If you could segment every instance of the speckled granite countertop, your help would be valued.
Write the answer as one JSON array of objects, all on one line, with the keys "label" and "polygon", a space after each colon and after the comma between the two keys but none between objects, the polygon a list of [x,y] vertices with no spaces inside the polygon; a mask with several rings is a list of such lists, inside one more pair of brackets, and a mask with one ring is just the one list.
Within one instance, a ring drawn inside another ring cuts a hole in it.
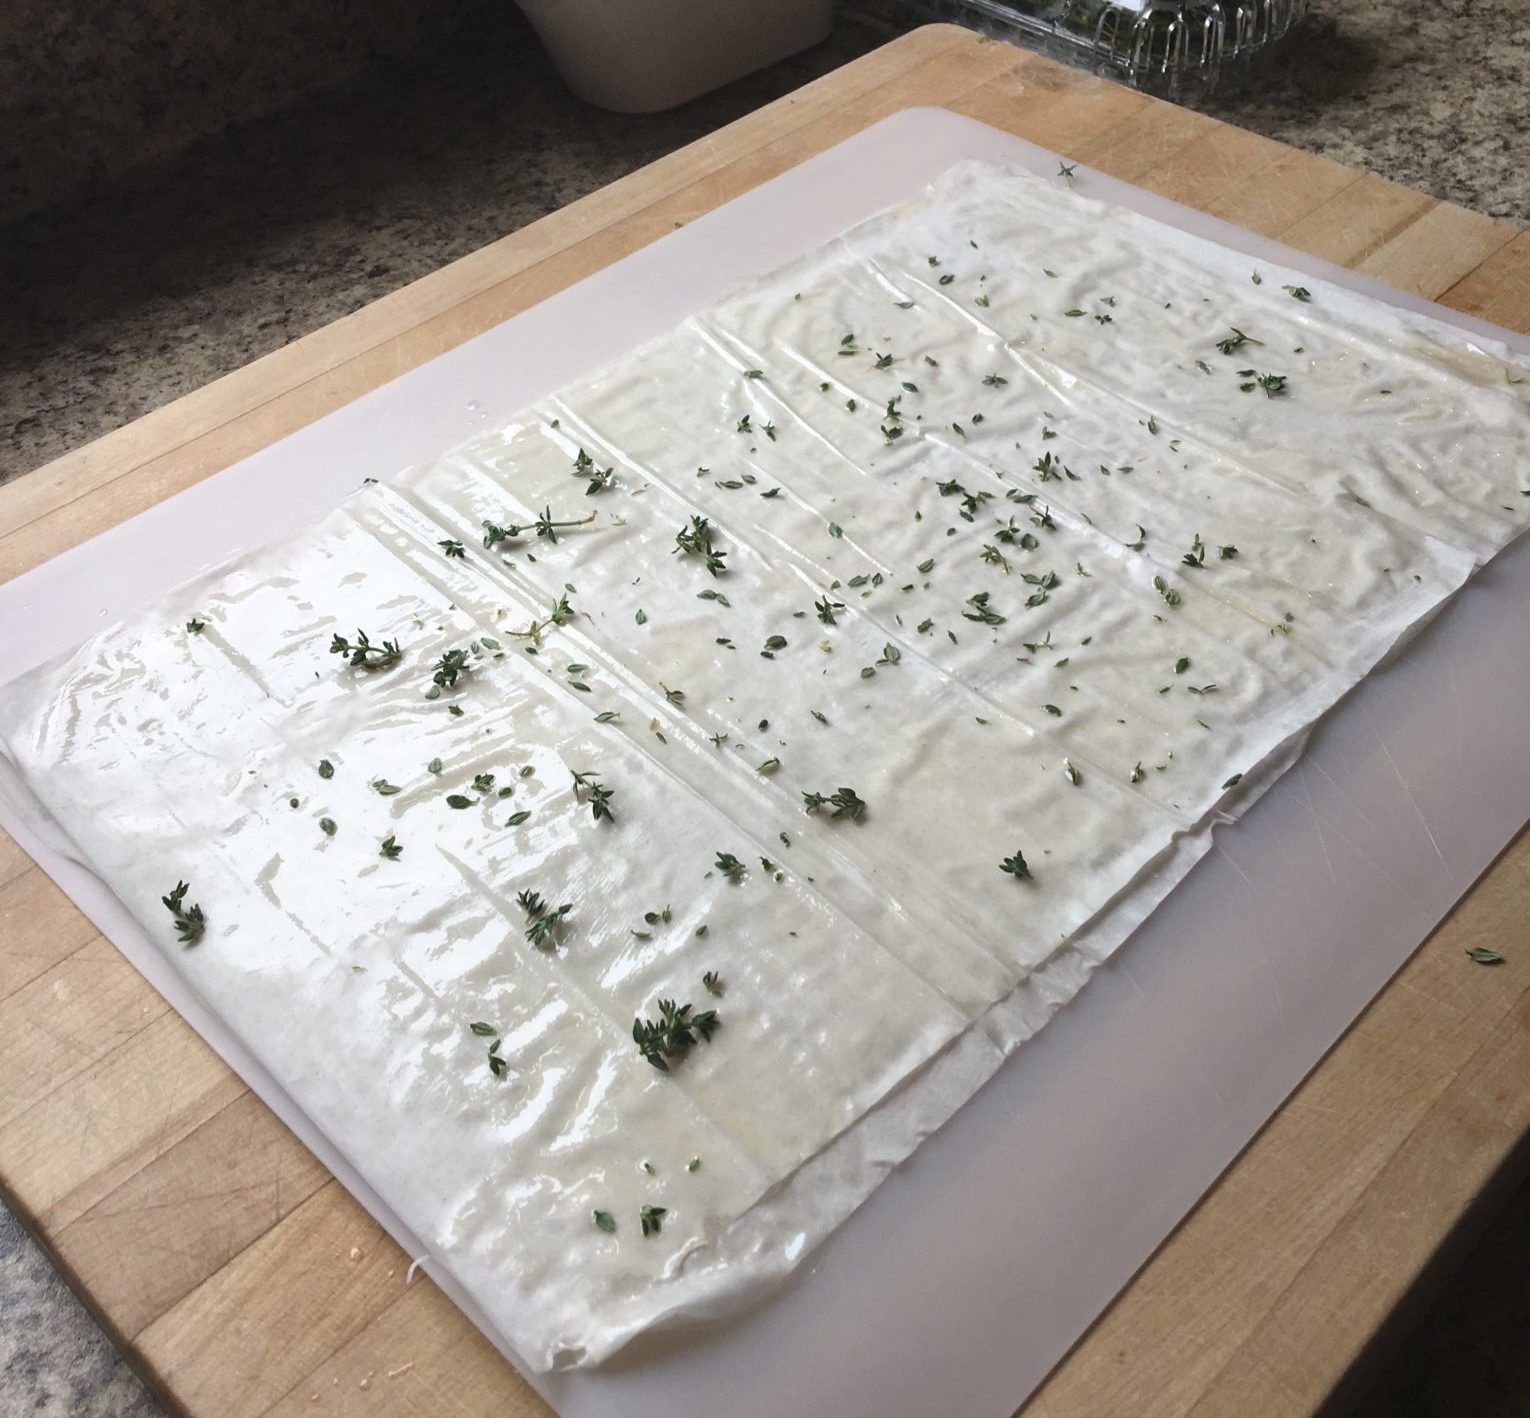
[{"label": "speckled granite countertop", "polygon": [[[90,206],[0,231],[0,481],[24,472],[347,313],[878,45],[911,23],[916,0],[853,0],[828,44],[672,113],[636,119],[592,111],[567,96],[508,6],[499,22],[421,70],[396,70],[368,86],[310,102],[301,114],[263,120],[217,143],[203,145]],[[1214,97],[1209,111],[1253,130],[1507,219],[1529,224],[1530,49],[1523,0],[1437,0],[1411,8],[1390,0],[1314,0],[1311,20],[1280,58],[1243,88]],[[1530,1418],[1530,1286],[1530,1188],[1524,1189],[1425,1322],[1388,1381],[1351,1410],[1365,1418]],[[0,1415],[39,1418],[150,1418],[161,1413],[31,1241],[0,1207]]]},{"label": "speckled granite countertop", "polygon": [[[262,120],[62,219],[31,218],[0,237],[0,449],[0,480],[24,472],[478,247],[886,40],[908,24],[920,0],[855,0],[827,45],[674,112],[636,119],[594,111],[567,96],[512,11],[487,34],[474,34],[423,73],[396,72],[369,87],[312,101],[299,115]],[[1427,6],[1401,6],[1394,0],[1315,0],[1310,19],[1279,59],[1244,88],[1213,97],[1209,110],[1248,128],[1498,216],[1530,224],[1530,172],[1523,135],[1530,130],[1530,43],[1525,40],[1525,0],[1431,0]]]}]

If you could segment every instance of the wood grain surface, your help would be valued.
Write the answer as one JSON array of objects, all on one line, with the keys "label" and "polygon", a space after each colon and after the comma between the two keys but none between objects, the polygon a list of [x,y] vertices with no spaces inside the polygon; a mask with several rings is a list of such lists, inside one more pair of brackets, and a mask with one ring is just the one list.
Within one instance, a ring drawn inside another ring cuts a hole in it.
[{"label": "wood grain surface", "polygon": [[[0,834],[0,1186],[169,1408],[199,1418],[438,1414],[514,1418],[548,1410],[428,1280],[403,1285],[408,1259],[21,852]],[[0,490],[0,581],[13,577],[461,342],[894,111],[912,105],[943,105],[1243,226],[1506,326],[1530,332],[1530,234],[956,29],[937,25],[917,31],[670,156]],[[1152,1418],[1311,1414],[1530,1126],[1530,837],[1522,837],[1480,881],[1066,1359],[1025,1409],[1034,1418],[1118,1415]],[[1501,948],[1509,963],[1486,970],[1463,959],[1476,943]]]}]

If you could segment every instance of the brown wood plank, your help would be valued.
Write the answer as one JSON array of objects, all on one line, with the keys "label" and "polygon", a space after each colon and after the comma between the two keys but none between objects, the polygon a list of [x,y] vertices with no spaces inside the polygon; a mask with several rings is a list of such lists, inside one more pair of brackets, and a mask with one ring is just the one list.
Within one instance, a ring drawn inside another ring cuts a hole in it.
[{"label": "brown wood plank", "polygon": [[[69,956],[0,1001],[0,1126],[5,1126],[44,1097],[67,1089],[93,1064],[122,1048],[168,1008],[113,946],[92,932],[85,943]],[[69,918],[61,914],[56,922],[62,927]],[[0,1176],[9,1176],[8,1159]]]},{"label": "brown wood plank", "polygon": [[1339,265],[1358,267],[1361,262],[1421,218],[1439,203],[1427,195],[1368,175],[1349,185],[1283,233],[1281,239],[1288,244]]},{"label": "brown wood plank", "polygon": [[16,878],[26,871],[34,869],[30,859],[17,843],[6,832],[0,831],[0,888],[7,886]]},{"label": "brown wood plank", "polygon": [[[249,1091],[179,1016],[167,1011],[157,1015],[150,1024],[84,1070],[65,1087],[44,1091],[35,1103],[0,1128],[0,1154],[5,1160],[7,1186],[15,1202],[49,1235],[59,1233],[216,1114]],[[75,1001],[83,1012],[94,1013],[94,995],[84,994]],[[144,986],[144,1001],[153,994]]]},{"label": "brown wood plank", "polygon": [[266,1418],[297,1418],[301,1415],[349,1414],[364,1396],[368,1418],[416,1418],[435,1411],[443,1393],[451,1394],[453,1418],[551,1418],[552,1410],[517,1376],[507,1383],[505,1361],[477,1329],[463,1323],[454,1305],[427,1278],[419,1277],[375,1321],[304,1378],[267,1412]]},{"label": "brown wood plank", "polygon": [[[327,1172],[258,1098],[246,1090],[208,1116],[179,1141],[57,1232],[54,1249],[60,1261],[74,1273],[96,1275],[91,1294],[125,1335],[137,1335],[267,1235],[330,1180]],[[126,1270],[119,1264],[123,1255],[141,1256],[143,1263]]]},{"label": "brown wood plank", "polygon": [[1530,233],[1522,233],[1443,293],[1441,299],[1456,309],[1523,333],[1530,333]]},{"label": "brown wood plank", "polygon": [[[132,1349],[185,1410],[228,1418],[257,1418],[318,1363],[334,1353],[389,1306],[402,1288],[409,1260],[332,1178],[289,1214],[139,1334]],[[366,1412],[364,1393],[353,1412]]]},{"label": "brown wood plank", "polygon": [[1378,277],[1403,290],[1433,298],[1464,279],[1518,235],[1517,228],[1445,203],[1439,203],[1355,267],[1364,273]]},{"label": "brown wood plank", "polygon": [[0,955],[0,1002],[78,950],[96,934],[89,922],[78,913],[60,890],[40,870],[28,863],[27,869],[14,874],[6,885],[0,887],[0,937],[6,944]]},{"label": "brown wood plank", "polygon": [[[161,1392],[189,1415],[546,1414],[538,1399],[428,1280],[403,1288],[405,1257],[2,834],[0,838],[0,1181]],[[928,27],[859,62],[0,491],[0,580],[17,573],[268,443],[905,105],[942,104],[1252,229],[1502,323],[1530,329],[1530,235],[950,27]],[[1521,841],[1474,890],[1130,1286],[1027,1408],[1043,1416],[1124,1413],[1162,1418],[1230,1412],[1309,1413],[1527,1125],[1530,941],[1492,971],[1464,962],[1465,942],[1501,942],[1530,916],[1530,841]]]}]

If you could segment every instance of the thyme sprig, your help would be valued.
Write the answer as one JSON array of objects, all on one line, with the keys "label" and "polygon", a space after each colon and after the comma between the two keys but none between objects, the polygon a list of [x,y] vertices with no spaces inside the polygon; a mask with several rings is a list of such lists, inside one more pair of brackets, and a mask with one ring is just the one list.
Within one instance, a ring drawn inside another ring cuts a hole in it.
[{"label": "thyme sprig", "polygon": [[350,667],[371,670],[385,670],[398,663],[403,656],[398,639],[384,641],[381,645],[373,645],[365,631],[358,629],[356,641],[352,642],[338,633],[334,634],[329,649],[329,653],[344,655]]},{"label": "thyme sprig", "polygon": [[593,772],[574,771],[572,775],[574,792],[577,802],[590,804],[593,820],[598,821],[604,818],[614,823],[615,819],[609,804],[615,791],[603,786]]},{"label": "thyme sprig", "polygon": [[1016,849],[1012,855],[1003,859],[1000,864],[1001,870],[1018,880],[1031,879],[1031,872],[1020,849]]},{"label": "thyme sprig", "polygon": [[445,651],[433,668],[432,681],[434,685],[444,688],[455,687],[459,678],[471,672],[468,651],[458,648]]},{"label": "thyme sprig", "polygon": [[526,938],[533,945],[539,948],[549,948],[556,944],[556,934],[559,924],[572,910],[572,903],[566,902],[553,908],[534,890],[524,890],[517,894],[517,903],[526,914],[528,923]]},{"label": "thyme sprig", "polygon": [[162,898],[162,903],[173,917],[179,942],[188,946],[196,944],[203,936],[205,929],[205,916],[199,904],[185,905],[185,899],[190,887],[185,881],[179,881],[176,887]]},{"label": "thyme sprig", "polygon": [[525,630],[508,632],[515,638],[528,639],[539,645],[543,634],[549,627],[561,627],[571,620],[575,614],[566,591],[551,607],[545,619],[540,620],[533,619]]},{"label": "thyme sprig", "polygon": [[[698,1042],[709,1042],[720,1023],[715,1009],[695,1012],[692,1004],[678,1005],[674,1000],[659,999],[659,1019],[646,1021],[640,1017],[634,1017],[633,1038],[644,1058],[656,1069],[666,1073],[670,1071],[670,1060],[683,1059]],[[652,1208],[645,1208],[645,1235],[646,1231],[646,1213]]]},{"label": "thyme sprig", "polygon": [[803,796],[806,813],[815,815],[826,806],[832,807],[832,817],[836,819],[846,817],[859,822],[868,806],[851,787],[840,787],[828,796],[815,792],[804,792]]},{"label": "thyme sprig", "polygon": [[727,569],[724,564],[726,553],[716,549],[713,543],[713,531],[708,518],[693,515],[689,526],[681,529],[676,535],[676,550],[683,553],[702,557],[709,573],[715,577],[720,575]]},{"label": "thyme sprig", "polygon": [[1262,346],[1263,342],[1250,336],[1235,327],[1230,327],[1232,331],[1231,335],[1216,342],[1218,350],[1225,355],[1230,355],[1246,344]]},{"label": "thyme sprig", "polygon": [[511,524],[502,526],[487,520],[482,521],[484,548],[489,549],[503,542],[514,541],[527,532],[534,532],[535,536],[556,543],[558,530],[585,525],[593,521],[598,514],[593,511],[583,518],[553,519],[549,505],[534,522],[525,525]]},{"label": "thyme sprig", "polygon": [[614,468],[609,467],[597,469],[593,460],[584,449],[580,448],[575,459],[573,470],[575,476],[587,477],[589,481],[586,490],[586,495],[593,495],[614,485]]}]

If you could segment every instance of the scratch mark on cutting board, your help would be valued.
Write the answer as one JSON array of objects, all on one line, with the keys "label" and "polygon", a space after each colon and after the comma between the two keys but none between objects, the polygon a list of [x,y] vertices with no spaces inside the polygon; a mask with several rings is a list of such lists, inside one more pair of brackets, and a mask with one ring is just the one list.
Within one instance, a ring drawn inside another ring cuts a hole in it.
[{"label": "scratch mark on cutting board", "polygon": [[1428,839],[1446,874],[1447,880],[1454,886],[1454,876],[1406,780],[1399,770],[1384,738],[1378,732],[1377,740],[1394,774]]}]

